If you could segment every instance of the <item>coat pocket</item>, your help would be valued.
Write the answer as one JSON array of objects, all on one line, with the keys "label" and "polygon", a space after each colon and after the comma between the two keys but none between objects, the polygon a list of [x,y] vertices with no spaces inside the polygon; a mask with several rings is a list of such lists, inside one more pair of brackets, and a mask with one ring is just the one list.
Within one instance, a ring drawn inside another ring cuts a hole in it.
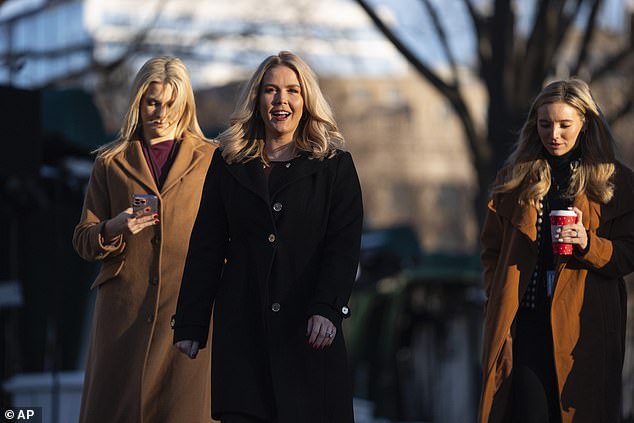
[{"label": "coat pocket", "polygon": [[125,259],[114,259],[103,262],[102,267],[97,277],[89,289],[93,289],[114,278],[118,276],[125,263]]}]

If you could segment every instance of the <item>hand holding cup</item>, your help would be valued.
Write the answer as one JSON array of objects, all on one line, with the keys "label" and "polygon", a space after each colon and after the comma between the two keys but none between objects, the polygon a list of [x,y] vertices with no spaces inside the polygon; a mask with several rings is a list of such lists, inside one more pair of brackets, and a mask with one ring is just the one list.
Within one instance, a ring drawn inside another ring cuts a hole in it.
[{"label": "hand holding cup", "polygon": [[566,210],[553,210],[550,214],[552,241],[553,253],[556,255],[571,255],[573,251],[573,246],[577,246],[582,251],[586,249],[588,240],[587,233],[582,223],[582,213],[577,207]]}]

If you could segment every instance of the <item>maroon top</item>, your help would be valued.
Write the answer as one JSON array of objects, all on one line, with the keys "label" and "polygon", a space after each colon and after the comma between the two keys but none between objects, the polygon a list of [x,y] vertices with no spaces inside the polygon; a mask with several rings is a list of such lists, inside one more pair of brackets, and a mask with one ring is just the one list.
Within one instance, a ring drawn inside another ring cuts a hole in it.
[{"label": "maroon top", "polygon": [[143,153],[159,190],[161,189],[171,166],[174,160],[179,145],[173,140],[169,140],[150,145],[148,149],[147,143],[142,143],[143,147]]}]

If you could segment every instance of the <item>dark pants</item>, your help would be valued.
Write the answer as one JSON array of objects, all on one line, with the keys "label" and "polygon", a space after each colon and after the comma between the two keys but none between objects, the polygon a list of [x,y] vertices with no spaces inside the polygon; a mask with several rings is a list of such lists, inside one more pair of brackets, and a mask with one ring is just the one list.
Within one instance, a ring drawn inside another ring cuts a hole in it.
[{"label": "dark pants", "polygon": [[513,369],[512,396],[512,412],[511,421],[514,423],[559,423],[561,420],[553,384],[550,380],[545,381],[542,375],[541,375],[532,368],[524,365],[515,365]]},{"label": "dark pants", "polygon": [[513,340],[513,359],[511,411],[511,422],[516,423],[559,423],[561,419],[554,363],[551,331],[549,317],[547,310],[531,311],[520,310],[516,318],[516,334]]}]

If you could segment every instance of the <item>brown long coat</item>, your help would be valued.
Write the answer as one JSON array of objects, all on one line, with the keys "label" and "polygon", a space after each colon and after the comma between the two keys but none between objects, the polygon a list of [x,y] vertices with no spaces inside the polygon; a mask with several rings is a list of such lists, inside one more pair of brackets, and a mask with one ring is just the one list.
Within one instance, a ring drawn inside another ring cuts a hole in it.
[{"label": "brown long coat", "polygon": [[[107,161],[98,158],[94,165],[79,224],[75,228],[73,243],[75,249],[83,259],[102,261],[102,268],[92,286],[97,292],[89,355],[85,377],[80,422],[128,422],[195,423],[210,422],[210,357],[204,353],[192,361],[173,347],[170,320],[175,310],[190,234],[197,212],[205,176],[215,148],[210,142],[186,138],[181,144],[163,187],[159,192],[144,158],[140,141],[131,142],[126,150]],[[129,207],[133,193],[156,194],[159,198],[160,224],[146,229],[135,235],[119,236],[112,245],[104,245],[100,234],[105,221]]]},{"label": "brown long coat", "polygon": [[[574,205],[583,212],[583,224],[589,236],[589,247],[585,254],[575,253],[569,261],[558,266],[556,285],[551,308],[551,319],[555,366],[560,398],[560,406],[563,423],[613,423],[620,420],[621,371],[623,362],[626,306],[623,276],[634,270],[634,175],[626,166],[617,165],[615,197],[606,205],[599,204],[582,195],[574,200]],[[491,201],[482,233],[482,257],[487,301],[483,340],[483,370],[484,376],[479,422],[504,422],[508,403],[512,370],[512,326],[520,301],[530,281],[537,259],[536,209],[529,206],[520,206],[516,194],[497,196]]]}]

